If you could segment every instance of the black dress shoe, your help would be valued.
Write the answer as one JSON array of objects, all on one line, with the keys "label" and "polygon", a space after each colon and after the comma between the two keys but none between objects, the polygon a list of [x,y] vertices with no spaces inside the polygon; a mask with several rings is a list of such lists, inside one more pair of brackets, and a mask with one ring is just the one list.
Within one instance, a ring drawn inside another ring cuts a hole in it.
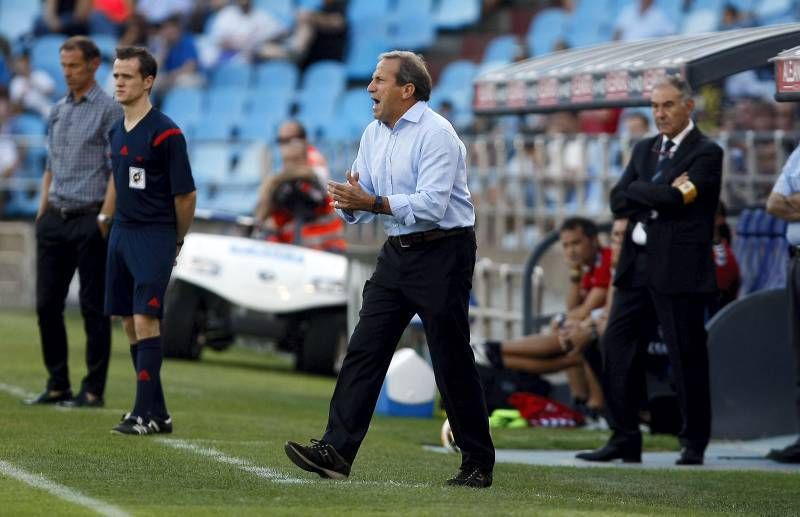
[{"label": "black dress shoe", "polygon": [[766,457],[771,460],[782,463],[800,464],[800,439],[797,442],[788,446],[783,449],[773,449],[768,453]]},{"label": "black dress shoe", "polygon": [[682,449],[680,456],[675,463],[677,465],[702,465],[704,461],[704,453],[691,448],[686,447]]},{"label": "black dress shoe", "polygon": [[96,397],[93,399],[89,399],[85,392],[80,392],[78,395],[70,399],[58,402],[57,404],[59,407],[76,408],[99,408],[104,406],[104,401],[102,397]]},{"label": "black dress shoe", "polygon": [[594,451],[577,453],[575,458],[587,461],[598,462],[608,462],[616,460],[621,460],[625,463],[641,463],[641,449],[630,447],[623,447],[611,444],[608,444],[603,447]]},{"label": "black dress shoe", "polygon": [[459,470],[459,472],[452,478],[448,480],[446,484],[449,486],[461,486],[471,488],[487,488],[491,486],[493,481],[493,475],[491,470],[479,467],[467,467]]},{"label": "black dress shoe", "polygon": [[42,394],[32,399],[25,400],[23,403],[27,405],[41,405],[56,404],[56,403],[72,399],[72,393],[70,390],[66,390],[57,395],[51,395],[49,390],[45,390]]}]

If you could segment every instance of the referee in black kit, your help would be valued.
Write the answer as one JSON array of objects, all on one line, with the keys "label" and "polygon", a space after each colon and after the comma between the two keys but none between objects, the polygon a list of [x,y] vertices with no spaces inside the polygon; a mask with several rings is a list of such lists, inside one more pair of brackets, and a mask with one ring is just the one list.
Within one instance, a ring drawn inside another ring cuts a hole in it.
[{"label": "referee in black kit", "polygon": [[[55,404],[82,407],[102,407],[110,354],[111,340],[110,319],[103,314],[106,244],[110,221],[114,211],[115,198],[108,188],[111,169],[108,133],[113,124],[122,119],[122,110],[95,82],[95,73],[100,63],[100,52],[94,42],[85,36],[75,36],[65,41],[60,50],[60,61],[70,93],[54,106],[48,122],[48,158],[42,182],[40,206],[36,217],[37,261],[36,305],[44,360],[49,375],[46,390],[27,404]],[[80,306],[87,338],[86,352],[87,374],[78,393],[73,398],[68,371],[67,337],[63,315],[68,288],[77,267],[80,283]]]},{"label": "referee in black kit", "polygon": [[416,312],[423,321],[437,383],[463,460],[459,472],[446,484],[476,488],[491,487],[495,454],[489,431],[487,410],[469,342],[468,304],[476,255],[474,212],[466,178],[466,149],[449,122],[428,107],[432,81],[422,58],[411,52],[395,51],[382,54],[367,90],[372,98],[375,120],[364,130],[357,157],[345,183],[329,182],[329,192],[340,215],[349,223],[367,222],[379,215],[389,236],[378,257],[375,272],[363,288],[363,304],[332,397],[327,428],[322,440],[314,440],[307,446],[288,441],[284,449],[291,460],[301,468],[332,479],[346,479],[370,422],[385,375],[402,332]]}]

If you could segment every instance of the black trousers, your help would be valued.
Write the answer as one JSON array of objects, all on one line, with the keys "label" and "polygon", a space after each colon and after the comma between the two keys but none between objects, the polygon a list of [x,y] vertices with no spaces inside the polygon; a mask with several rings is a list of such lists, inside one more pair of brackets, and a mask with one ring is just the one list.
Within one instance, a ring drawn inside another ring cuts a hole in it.
[{"label": "black trousers", "polygon": [[796,366],[796,406],[798,422],[800,428],[800,248],[793,251],[789,267],[787,282],[787,287],[789,302],[789,326],[790,324],[789,334],[790,340],[794,350]]},{"label": "black trousers", "polygon": [[456,442],[462,452],[462,467],[480,466],[490,469],[494,466],[494,449],[489,430],[485,400],[469,343],[468,305],[476,252],[475,234],[471,232],[452,236],[406,248],[391,241],[385,243],[378,257],[375,271],[364,287],[362,308],[341,369],[331,401],[328,425],[323,439],[335,447],[348,462],[352,463],[366,434],[386,372],[401,335],[414,314],[419,313],[424,326],[438,389],[442,396]]},{"label": "black trousers", "polygon": [[47,210],[36,224],[37,248],[37,277],[36,300],[39,329],[45,365],[49,374],[47,389],[57,391],[68,390],[70,386],[68,367],[67,335],[63,315],[69,285],[77,267],[80,283],[79,300],[87,338],[86,351],[87,375],[82,381],[81,390],[101,396],[104,392],[110,355],[111,339],[110,319],[103,314],[106,253],[106,241],[102,237],[97,226],[95,213],[64,218],[56,212]]},{"label": "black trousers", "polygon": [[611,442],[619,445],[636,446],[641,444],[638,413],[640,406],[644,367],[640,350],[651,336],[656,325],[660,322],[667,347],[683,421],[683,426],[678,436],[682,445],[698,451],[704,451],[710,439],[711,413],[707,337],[704,325],[704,312],[709,299],[701,294],[669,295],[658,293],[646,286],[616,289],[606,331],[602,337],[603,359],[603,380],[609,424],[613,432]]}]

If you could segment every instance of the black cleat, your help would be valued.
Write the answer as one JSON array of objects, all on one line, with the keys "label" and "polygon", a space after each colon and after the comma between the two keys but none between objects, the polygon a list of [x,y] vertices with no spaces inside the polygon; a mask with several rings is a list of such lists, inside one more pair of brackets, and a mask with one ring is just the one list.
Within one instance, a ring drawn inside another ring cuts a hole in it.
[{"label": "black cleat", "polygon": [[56,395],[53,395],[51,391],[46,390],[38,396],[24,401],[24,405],[48,405],[55,404],[72,399],[72,392],[68,390],[63,391]]},{"label": "black cleat", "polygon": [[704,453],[688,447],[683,448],[679,457],[675,463],[676,465],[689,466],[703,465],[704,461]]},{"label": "black cleat", "polygon": [[150,430],[150,433],[155,434],[171,434],[173,430],[173,424],[172,419],[169,415],[166,419],[164,419],[157,417],[151,417],[148,422],[147,425]]},{"label": "black cleat", "polygon": [[146,424],[144,422],[142,418],[126,414],[122,422],[116,426],[111,431],[112,433],[132,435],[143,435],[152,434],[150,427]]},{"label": "black cleat", "polygon": [[292,441],[286,442],[284,449],[287,455],[292,462],[303,470],[316,473],[321,477],[325,478],[341,480],[345,479],[349,476],[351,465],[337,452],[333,446],[325,442],[312,439],[310,446],[304,446]]},{"label": "black cleat", "polygon": [[798,441],[782,449],[773,449],[767,454],[766,458],[780,463],[799,464],[800,462],[800,438]]},{"label": "black cleat", "polygon": [[625,447],[609,444],[606,445],[596,450],[576,454],[576,458],[586,461],[595,462],[609,462],[617,460],[621,460],[625,463],[641,463],[641,451],[639,447]]},{"label": "black cleat", "polygon": [[461,468],[457,475],[450,479],[445,483],[449,486],[461,486],[471,488],[487,488],[491,486],[493,481],[493,476],[490,470],[478,467]]}]

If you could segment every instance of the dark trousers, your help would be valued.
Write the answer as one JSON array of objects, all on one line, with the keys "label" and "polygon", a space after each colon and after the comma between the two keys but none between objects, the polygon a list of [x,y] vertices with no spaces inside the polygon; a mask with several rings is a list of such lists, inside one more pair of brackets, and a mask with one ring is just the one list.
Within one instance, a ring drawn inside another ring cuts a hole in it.
[{"label": "dark trousers", "polygon": [[327,428],[323,439],[335,447],[348,462],[352,463],[366,434],[384,378],[401,335],[414,314],[419,314],[424,326],[438,389],[442,396],[455,439],[462,452],[462,467],[477,466],[492,469],[494,464],[494,449],[489,431],[485,400],[469,343],[468,303],[475,261],[476,246],[474,233],[465,233],[405,248],[390,240],[384,245],[379,255],[375,271],[364,287],[362,308],[339,375],[331,402]]},{"label": "dark trousers", "polygon": [[683,426],[678,436],[682,445],[700,452],[704,451],[710,438],[711,413],[708,354],[703,314],[709,298],[701,294],[668,295],[655,292],[648,286],[617,288],[612,306],[607,327],[602,339],[604,365],[603,380],[609,424],[613,432],[612,443],[625,446],[641,446],[638,412],[641,400],[641,389],[644,372],[640,349],[652,335],[657,324],[661,325],[669,356],[683,421]]},{"label": "dark trousers", "polygon": [[793,252],[789,267],[787,282],[787,287],[789,302],[789,336],[795,354],[796,370],[796,406],[798,422],[800,428],[800,249],[796,248]]},{"label": "dark trousers", "polygon": [[64,218],[56,212],[47,210],[36,224],[37,248],[37,306],[38,322],[45,365],[49,374],[47,389],[57,391],[68,390],[70,386],[68,367],[67,337],[63,314],[70,282],[77,267],[80,284],[79,300],[87,338],[86,351],[87,374],[80,389],[100,396],[104,393],[110,354],[111,337],[110,320],[103,312],[106,253],[106,242],[102,237],[97,226],[95,213]]}]

